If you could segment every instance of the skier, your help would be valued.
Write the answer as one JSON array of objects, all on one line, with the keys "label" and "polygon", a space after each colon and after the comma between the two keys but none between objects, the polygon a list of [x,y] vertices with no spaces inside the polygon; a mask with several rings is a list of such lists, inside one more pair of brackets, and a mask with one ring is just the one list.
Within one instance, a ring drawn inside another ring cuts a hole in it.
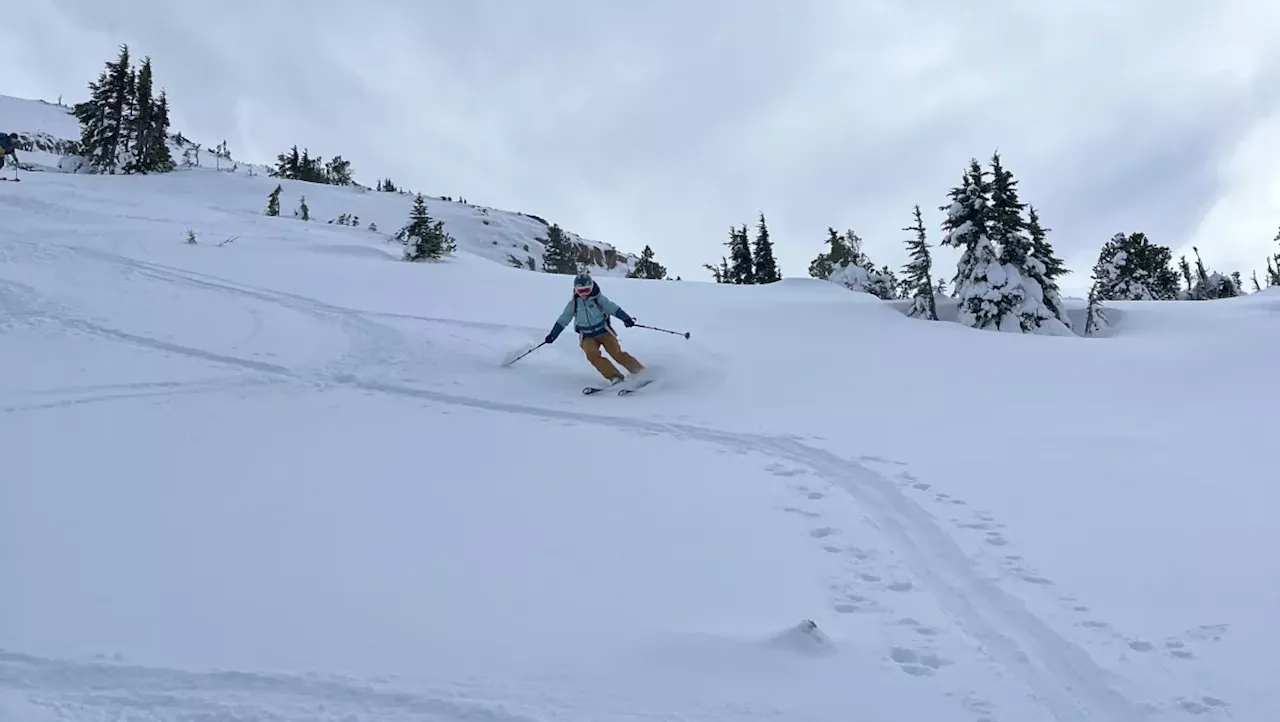
[{"label": "skier", "polygon": [[7,161],[7,156],[13,156],[15,165],[17,164],[16,143],[16,138],[9,134],[5,133],[0,133],[0,169],[2,169]]},{"label": "skier", "polygon": [[588,274],[578,274],[574,280],[574,295],[567,304],[544,341],[549,344],[553,343],[572,317],[575,330],[579,335],[581,347],[587,358],[602,376],[612,384],[617,384],[625,379],[613,364],[601,354],[602,349],[621,364],[634,376],[645,368],[634,356],[622,350],[608,316],[617,316],[628,328],[635,325],[634,319],[601,292],[600,288]]}]

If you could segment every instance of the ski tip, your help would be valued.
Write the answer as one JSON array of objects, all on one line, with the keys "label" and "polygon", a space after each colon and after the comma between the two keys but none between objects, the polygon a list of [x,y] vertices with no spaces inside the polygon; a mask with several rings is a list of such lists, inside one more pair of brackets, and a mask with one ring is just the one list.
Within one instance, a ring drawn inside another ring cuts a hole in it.
[{"label": "ski tip", "polygon": [[646,387],[654,382],[654,379],[644,379],[632,387],[620,389],[617,395],[622,396],[629,395],[641,389]]}]

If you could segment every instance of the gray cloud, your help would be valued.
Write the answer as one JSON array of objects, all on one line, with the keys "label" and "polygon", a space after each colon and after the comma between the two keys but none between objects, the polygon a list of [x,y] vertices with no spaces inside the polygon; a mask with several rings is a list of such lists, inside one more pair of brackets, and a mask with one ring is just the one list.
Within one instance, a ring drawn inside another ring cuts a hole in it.
[{"label": "gray cloud", "polygon": [[414,189],[538,213],[580,233],[632,250],[651,244],[673,274],[705,278],[700,265],[719,259],[728,227],[767,214],[785,274],[802,275],[829,227],[857,229],[876,261],[896,266],[905,261],[901,240],[916,202],[937,236],[941,205],[969,158],[1000,150],[1074,271],[1068,290],[1081,288],[1100,244],[1116,231],[1142,230],[1178,251],[1196,242],[1211,266],[1246,271],[1260,263],[1280,218],[1280,171],[1252,157],[1280,152],[1280,114],[1273,82],[1280,77],[1280,6],[1250,0],[1029,3],[1002,1],[878,0],[856,3],[656,0],[637,5],[571,0],[538,3],[311,0],[307,3],[49,0],[8,9],[15,31],[0,49],[0,93],[77,100],[120,42],[152,57],[173,104],[176,128],[209,143],[226,138],[237,155],[264,162],[294,142],[326,157],[341,152],[365,181],[388,175]]}]

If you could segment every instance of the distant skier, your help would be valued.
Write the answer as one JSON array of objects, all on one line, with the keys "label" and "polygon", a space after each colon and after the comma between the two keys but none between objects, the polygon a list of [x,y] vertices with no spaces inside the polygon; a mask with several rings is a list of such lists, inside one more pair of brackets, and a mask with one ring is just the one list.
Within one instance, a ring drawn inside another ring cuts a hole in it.
[{"label": "distant skier", "polygon": [[636,358],[622,349],[610,322],[609,316],[616,316],[628,327],[634,326],[635,322],[626,312],[602,293],[599,287],[588,274],[579,274],[574,280],[574,295],[566,305],[562,313],[545,339],[546,343],[553,343],[572,317],[575,330],[579,335],[581,347],[590,362],[604,378],[614,384],[621,382],[625,378],[612,363],[601,354],[602,349],[621,364],[634,376],[645,368]]},{"label": "distant skier", "polygon": [[0,133],[0,170],[4,167],[9,156],[13,156],[15,166],[18,162],[17,158],[16,149],[17,138],[7,133]]}]

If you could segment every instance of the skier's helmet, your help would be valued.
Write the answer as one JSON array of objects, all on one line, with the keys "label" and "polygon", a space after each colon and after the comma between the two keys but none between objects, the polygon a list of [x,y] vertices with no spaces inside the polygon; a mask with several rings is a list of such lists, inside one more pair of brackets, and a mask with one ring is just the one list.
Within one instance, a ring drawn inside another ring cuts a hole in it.
[{"label": "skier's helmet", "polygon": [[594,281],[588,274],[578,274],[574,280],[574,287],[575,293],[584,298],[590,295],[594,287]]}]

